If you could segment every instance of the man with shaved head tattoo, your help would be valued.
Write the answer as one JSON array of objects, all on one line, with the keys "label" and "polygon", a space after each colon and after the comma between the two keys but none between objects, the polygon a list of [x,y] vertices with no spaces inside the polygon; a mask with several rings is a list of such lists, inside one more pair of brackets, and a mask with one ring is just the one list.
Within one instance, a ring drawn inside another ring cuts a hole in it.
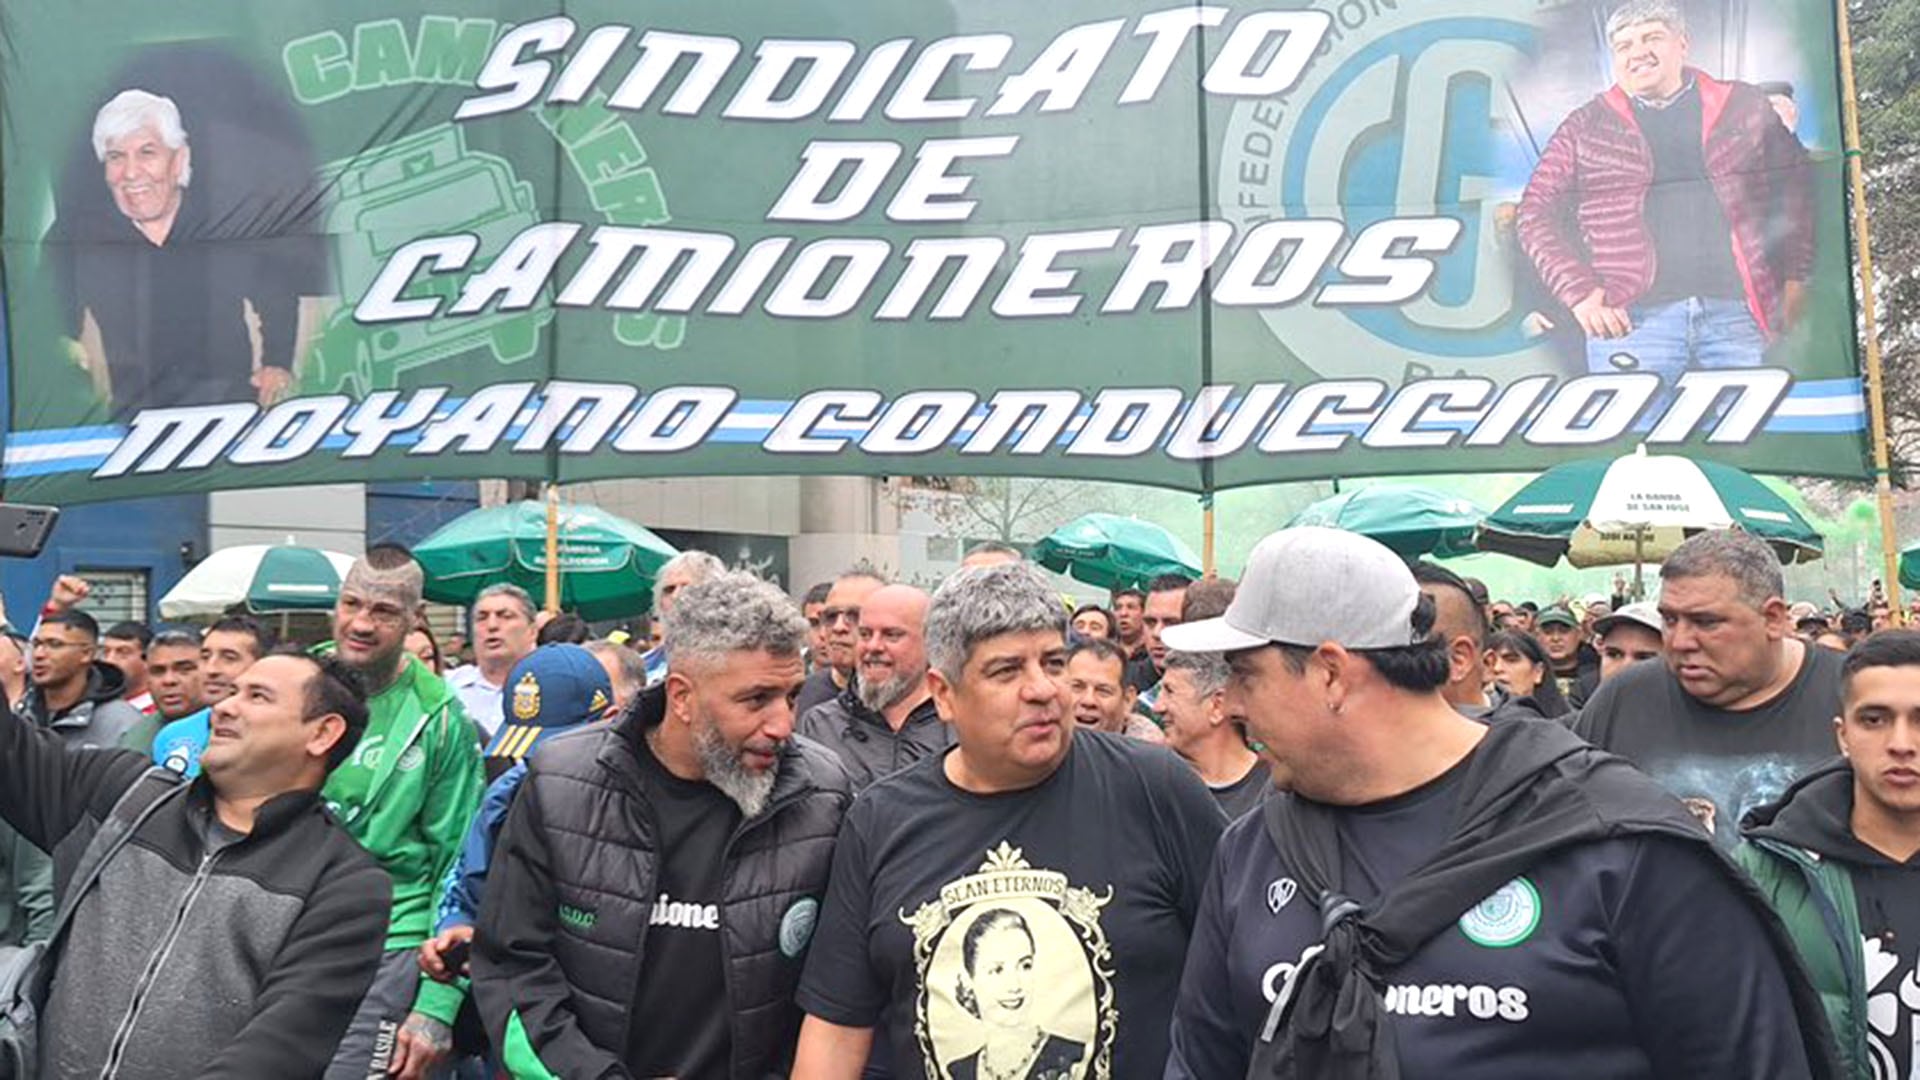
[{"label": "man with shaved head tattoo", "polygon": [[323,791],[331,809],[359,843],[383,865],[393,882],[392,912],[379,973],[348,1029],[327,1078],[361,1080],[370,1075],[423,1076],[450,1052],[452,1022],[464,995],[459,987],[420,979],[414,955],[431,933],[438,886],[456,857],[485,785],[477,733],[450,687],[404,649],[405,636],[423,615],[423,571],[404,547],[378,544],[354,564],[342,583],[333,618],[337,658],[360,673],[368,690],[369,722],[353,754],[334,770]]}]

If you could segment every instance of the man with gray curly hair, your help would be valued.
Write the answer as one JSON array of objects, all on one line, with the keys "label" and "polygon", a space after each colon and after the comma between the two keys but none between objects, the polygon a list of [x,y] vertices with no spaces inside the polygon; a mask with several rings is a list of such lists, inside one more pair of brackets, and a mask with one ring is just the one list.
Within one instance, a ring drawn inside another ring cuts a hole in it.
[{"label": "man with gray curly hair", "polygon": [[786,1072],[801,1019],[792,999],[825,887],[836,834],[853,795],[845,772],[831,753],[793,734],[792,698],[801,681],[806,622],[783,592],[747,572],[720,572],[678,591],[665,616],[672,652],[664,681],[643,691],[620,719],[551,738],[534,754],[505,823],[489,877],[472,961],[475,998],[493,1041],[513,1074],[568,1076],[767,1076]]},{"label": "man with gray curly hair", "polygon": [[[1066,699],[1066,612],[1054,587],[1028,564],[1005,564],[959,571],[936,591],[924,622],[930,687],[940,715],[954,730],[955,746],[868,786],[848,814],[798,1001],[807,1014],[792,1075],[797,1080],[855,1080],[871,1055],[886,1057],[899,1080],[944,1080],[951,1075],[1159,1077],[1168,1057],[1168,1019],[1208,863],[1225,818],[1191,769],[1159,748],[1074,723]],[[1026,932],[973,932],[973,926],[1015,909]],[[977,1008],[971,1012],[950,1005],[955,986],[965,986]]]},{"label": "man with gray curly hair", "polygon": [[[664,625],[681,591],[726,572],[726,566],[716,555],[698,550],[688,550],[676,554],[662,566],[652,586],[652,617]],[[646,685],[654,685],[666,676],[670,634],[663,632],[661,643],[645,652],[643,657],[646,674]]]}]

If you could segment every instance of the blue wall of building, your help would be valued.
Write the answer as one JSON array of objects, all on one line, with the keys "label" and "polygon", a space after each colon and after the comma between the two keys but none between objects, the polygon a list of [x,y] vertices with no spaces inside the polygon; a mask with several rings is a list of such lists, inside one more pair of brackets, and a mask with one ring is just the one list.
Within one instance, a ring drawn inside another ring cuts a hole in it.
[{"label": "blue wall of building", "polygon": [[[206,495],[188,495],[65,507],[44,554],[33,560],[0,559],[0,589],[4,589],[9,615],[26,630],[58,575],[89,569],[144,571],[148,582],[148,619],[157,620],[156,602],[186,573],[180,545],[191,542],[196,559],[207,555],[208,520]],[[417,543],[440,526],[479,505],[478,484],[470,482],[369,484],[366,497],[366,542]]]},{"label": "blue wall of building", "polygon": [[64,507],[45,551],[37,559],[0,559],[0,588],[4,588],[9,616],[24,630],[29,627],[58,575],[90,569],[145,571],[147,578],[147,618],[157,619],[156,603],[186,572],[180,545],[190,542],[197,557],[207,554],[207,501],[205,495],[183,495]]},{"label": "blue wall of building", "polygon": [[[204,555],[207,541],[206,496],[186,495],[65,507],[43,554],[32,560],[0,559],[0,582],[11,618],[27,630],[58,575],[88,568],[146,572],[147,581],[147,617],[154,618],[157,600],[185,574],[180,552],[182,543],[191,543],[196,553]],[[0,372],[11,373],[5,320],[5,295],[0,292]],[[4,434],[10,411],[8,378],[0,377],[0,435]]]},{"label": "blue wall of building", "polygon": [[368,484],[366,488],[366,540],[369,545],[386,542],[414,545],[447,523],[479,506],[478,482],[385,482]]}]

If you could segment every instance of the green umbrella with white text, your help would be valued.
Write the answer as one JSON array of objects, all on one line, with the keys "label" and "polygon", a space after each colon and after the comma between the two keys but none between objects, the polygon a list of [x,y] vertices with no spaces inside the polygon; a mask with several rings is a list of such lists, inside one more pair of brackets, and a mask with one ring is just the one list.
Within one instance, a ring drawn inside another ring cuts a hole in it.
[{"label": "green umbrella with white text", "polygon": [[1551,567],[1562,558],[1579,568],[1661,562],[1690,535],[1710,529],[1738,528],[1766,540],[1784,564],[1820,559],[1824,543],[1819,533],[1786,500],[1751,475],[1732,466],[1675,455],[1648,455],[1643,447],[1628,456],[1571,462],[1548,470],[1522,488],[1484,520],[1475,539],[1480,550],[1503,553]]},{"label": "green umbrella with white text", "polygon": [[158,603],[161,616],[167,619],[218,617],[239,606],[257,615],[330,610],[336,602],[340,582],[354,562],[350,555],[290,543],[279,545],[238,545],[216,550],[196,564]]},{"label": "green umbrella with white text", "polygon": [[[591,621],[638,615],[650,609],[653,578],[677,549],[644,527],[593,506],[575,504],[558,506],[557,539],[561,607]],[[427,576],[426,597],[437,602],[467,606],[488,585],[503,582],[519,585],[537,598],[543,595],[546,569],[547,509],[540,501],[522,501],[468,512],[440,529],[412,549]]]}]

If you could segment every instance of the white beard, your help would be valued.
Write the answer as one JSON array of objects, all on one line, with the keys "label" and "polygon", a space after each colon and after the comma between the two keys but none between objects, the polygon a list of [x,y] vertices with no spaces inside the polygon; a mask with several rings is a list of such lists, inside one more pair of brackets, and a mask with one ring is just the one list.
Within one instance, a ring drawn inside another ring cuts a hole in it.
[{"label": "white beard", "polygon": [[777,779],[778,764],[763,771],[757,771],[746,768],[735,750],[727,745],[711,722],[703,720],[694,733],[693,743],[707,781],[736,803],[745,818],[754,818],[766,807]]},{"label": "white beard", "polygon": [[866,707],[878,714],[898,703],[920,683],[926,674],[924,669],[919,673],[910,675],[898,672],[893,677],[877,683],[861,681],[856,684],[856,696]]}]

